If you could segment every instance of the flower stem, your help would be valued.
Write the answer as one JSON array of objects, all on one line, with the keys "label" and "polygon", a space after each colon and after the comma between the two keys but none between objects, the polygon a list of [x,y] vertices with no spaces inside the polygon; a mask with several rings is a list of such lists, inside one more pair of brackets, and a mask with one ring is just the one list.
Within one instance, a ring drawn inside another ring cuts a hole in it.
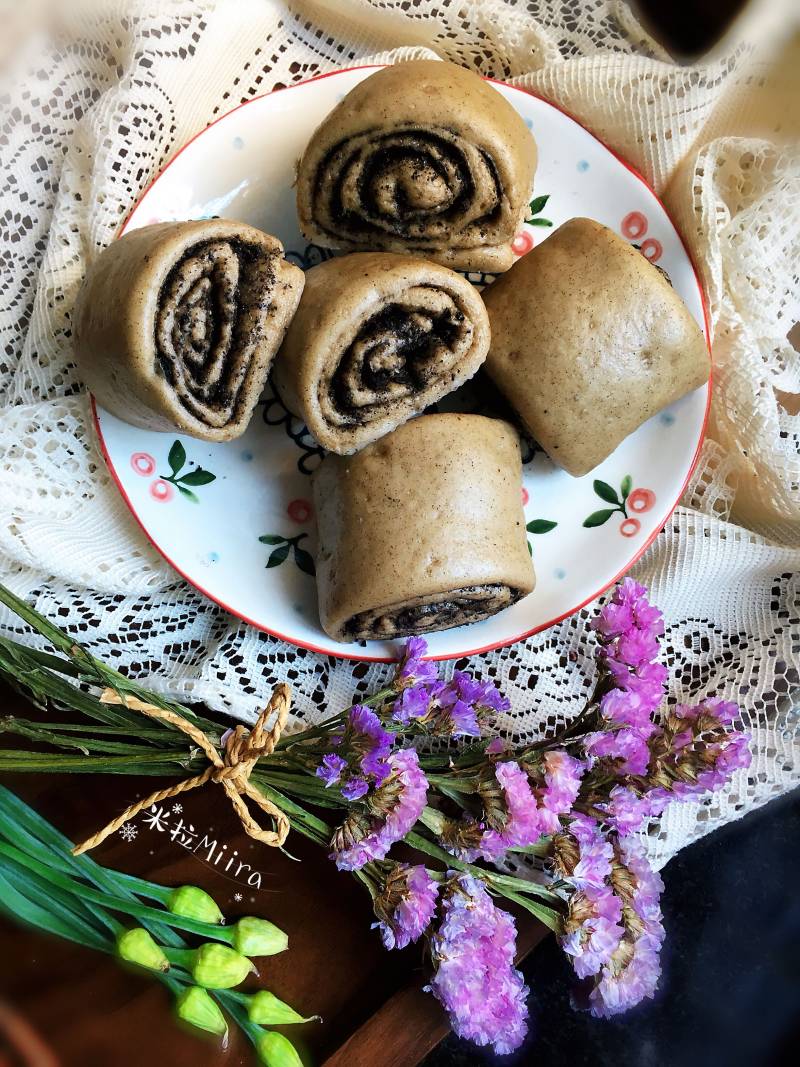
[{"label": "flower stem", "polygon": [[211,939],[229,942],[232,935],[228,930],[216,924],[209,924],[135,903],[92,888],[39,862],[13,846],[0,842],[0,855],[12,860],[17,866],[32,871],[48,881],[54,886],[73,894],[80,899],[96,903],[106,908],[139,918],[149,919]]}]

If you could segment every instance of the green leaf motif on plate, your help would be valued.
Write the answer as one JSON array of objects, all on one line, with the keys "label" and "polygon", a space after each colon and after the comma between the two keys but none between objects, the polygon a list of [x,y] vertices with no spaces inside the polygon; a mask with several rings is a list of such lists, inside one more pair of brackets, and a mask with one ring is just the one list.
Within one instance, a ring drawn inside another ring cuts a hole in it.
[{"label": "green leaf motif on plate", "polygon": [[178,483],[175,483],[177,488],[182,495],[194,503],[199,503],[199,498],[190,490],[186,488],[182,485]]},{"label": "green leaf motif on plate", "polygon": [[312,577],[316,575],[315,564],[313,558],[309,552],[295,545],[294,548],[294,556],[295,562],[300,570]]},{"label": "green leaf motif on plate", "polygon": [[541,217],[540,213],[544,208],[550,198],[550,194],[546,194],[533,198],[529,204],[529,216],[524,220],[527,225],[551,227],[554,225],[551,220]]},{"label": "green leaf motif on plate", "polygon": [[180,473],[187,461],[187,453],[181,441],[176,439],[170,448],[168,455],[168,461],[171,473],[167,475],[161,474],[161,478],[175,487],[183,497],[196,504],[200,502],[198,496],[190,490],[187,486],[197,487],[208,484],[216,480],[216,475],[197,465],[194,469],[182,474]]},{"label": "green leaf motif on plate", "polygon": [[538,535],[547,533],[557,527],[558,523],[554,521],[543,519],[534,519],[527,524],[526,528],[529,533],[536,534]]},{"label": "green leaf motif on plate", "polygon": [[272,546],[276,546],[270,554],[266,564],[266,568],[273,568],[282,564],[288,559],[290,551],[297,568],[309,576],[316,576],[314,557],[305,549],[299,546],[303,539],[308,537],[308,533],[302,533],[294,537],[289,538],[275,534],[268,534],[262,535],[258,538],[259,542]]},{"label": "green leaf motif on plate", "polygon": [[289,553],[290,547],[289,543],[287,542],[282,545],[274,549],[270,555],[266,564],[266,568],[272,568],[281,565],[287,558]]},{"label": "green leaf motif on plate", "polygon": [[208,484],[216,479],[216,475],[198,466],[197,468],[183,475],[179,476],[177,480],[184,485],[199,486]]},{"label": "green leaf motif on plate", "polygon": [[623,479],[621,483],[621,493],[623,501],[627,500],[633,486],[633,483],[631,475],[627,474]]},{"label": "green leaf motif on plate", "polygon": [[168,462],[172,471],[174,477],[182,468],[186,461],[186,453],[184,447],[180,441],[176,439],[170,449],[168,456]]},{"label": "green leaf motif on plate", "polygon": [[609,484],[601,480],[597,479],[593,483],[593,487],[595,492],[601,499],[618,507],[620,503],[617,493]]},{"label": "green leaf motif on plate", "polygon": [[591,528],[598,527],[606,523],[608,520],[618,509],[605,509],[597,511],[588,516],[582,525],[587,528]]}]

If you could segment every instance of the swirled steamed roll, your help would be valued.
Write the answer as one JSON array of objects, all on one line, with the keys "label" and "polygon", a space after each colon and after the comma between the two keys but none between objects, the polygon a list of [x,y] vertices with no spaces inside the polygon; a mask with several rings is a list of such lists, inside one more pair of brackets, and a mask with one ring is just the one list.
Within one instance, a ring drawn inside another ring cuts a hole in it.
[{"label": "swirled steamed roll", "polygon": [[502,94],[476,74],[447,62],[423,60],[396,64],[370,76],[353,88],[316,130],[298,166],[297,199],[301,230],[307,238],[326,246],[348,250],[371,249],[414,253],[458,269],[502,272],[513,263],[511,243],[526,213],[536,164],[536,145],[524,121]]},{"label": "swirled steamed roll", "polygon": [[521,497],[521,460],[517,433],[505,422],[477,415],[441,414],[417,417],[350,458],[328,455],[314,476],[314,495],[318,526],[317,581],[321,624],[335,640],[387,639],[444,629],[486,619],[533,590],[535,578],[527,541]]},{"label": "swirled steamed roll", "polygon": [[110,244],[89,268],[77,301],[74,323],[75,351],[84,380],[101,405],[127,422],[152,430],[182,432],[205,440],[224,441],[240,436],[245,430],[303,288],[304,273],[283,259],[280,241],[246,224],[221,219],[158,224],[136,229]]},{"label": "swirled steamed roll", "polygon": [[659,411],[709,380],[709,353],[702,330],[671,285],[666,275],[612,230],[590,219],[575,218],[561,226],[545,241],[519,260],[510,271],[482,292],[490,317],[492,340],[485,368],[531,434],[555,463],[576,476],[583,476],[609,456],[622,440]]},{"label": "swirled steamed roll", "polygon": [[407,256],[384,253],[356,253],[322,263],[307,272],[304,293],[275,364],[274,380],[284,404],[302,418],[318,442],[328,450],[342,454],[351,453],[384,435],[473,376],[486,357],[489,343],[488,317],[479,293],[464,277],[443,266]]}]

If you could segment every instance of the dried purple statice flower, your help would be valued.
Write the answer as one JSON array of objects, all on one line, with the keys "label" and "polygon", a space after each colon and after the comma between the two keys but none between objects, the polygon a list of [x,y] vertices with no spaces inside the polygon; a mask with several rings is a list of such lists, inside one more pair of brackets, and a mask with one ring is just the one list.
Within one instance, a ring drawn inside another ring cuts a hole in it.
[{"label": "dried purple statice flower", "polygon": [[363,705],[355,705],[349,712],[348,731],[344,732],[346,740],[349,731],[350,745],[358,755],[361,769],[365,776],[374,780],[377,785],[381,785],[389,776],[390,770],[387,758],[391,750],[393,741],[392,735],[385,730],[375,712]]},{"label": "dried purple statice flower", "polygon": [[553,869],[568,891],[568,911],[559,940],[579,979],[593,979],[586,1004],[593,1015],[602,1016],[615,1014],[653,995],[660,974],[659,953],[664,935],[659,900],[663,887],[660,877],[651,870],[639,841],[606,832],[593,820],[579,815],[572,819],[567,830],[553,838]]},{"label": "dried purple statice flower", "polygon": [[621,903],[621,923],[624,933],[618,945],[598,973],[596,982],[589,995],[589,1011],[597,1017],[606,1017],[620,1013],[653,996],[660,976],[660,951],[664,938],[660,901],[663,885],[661,878],[650,868],[641,845],[637,840],[629,838],[614,842],[615,858],[610,879],[611,887]]},{"label": "dried purple statice flower", "polygon": [[430,711],[434,693],[434,687],[442,683],[433,683],[432,685],[418,684],[404,688],[399,694],[393,705],[392,714],[393,720],[403,725],[407,725],[413,720],[423,719]]},{"label": "dried purple statice flower", "polygon": [[340,870],[358,870],[370,861],[383,859],[395,843],[403,838],[412,828],[425,807],[428,785],[426,777],[420,767],[416,751],[409,749],[396,752],[389,758],[390,776],[386,783],[370,797],[369,804],[374,816],[362,835],[363,823],[359,820],[359,834],[353,835],[347,820],[334,836],[332,858]]},{"label": "dried purple statice flower", "polygon": [[446,683],[439,680],[417,681],[401,690],[393,705],[392,718],[401,725],[408,725],[413,719],[425,733],[441,736],[457,737],[462,736],[481,737],[481,721],[491,713],[507,710],[511,705],[492,682],[480,682],[464,672],[456,670],[451,681]]},{"label": "dried purple statice flower", "polygon": [[638,727],[650,726],[652,713],[660,706],[667,674],[666,669],[655,662],[659,652],[659,638],[664,632],[663,615],[647,601],[646,589],[630,579],[625,579],[615,590],[610,600],[600,611],[596,620],[592,623],[602,647],[598,659],[608,684],[600,702],[603,715],[613,722]]},{"label": "dried purple statice flower", "polygon": [[412,637],[407,640],[397,668],[394,683],[394,688],[399,691],[410,686],[435,681],[437,677],[437,670],[435,662],[422,659],[427,652],[427,643],[422,637]]},{"label": "dried purple statice flower", "polygon": [[324,755],[322,760],[316,771],[316,776],[322,780],[327,788],[340,782],[342,775],[348,768],[347,760],[335,753],[328,753]]},{"label": "dried purple statice flower", "polygon": [[609,887],[604,885],[600,888],[589,887],[577,891],[570,897],[568,913],[564,923],[564,931],[559,940],[561,947],[570,958],[575,973],[580,979],[595,975],[610,962],[613,954],[618,948],[625,931],[620,922],[622,915],[622,904]]},{"label": "dried purple statice flower", "polygon": [[507,816],[502,830],[488,829],[483,834],[476,855],[490,861],[500,858],[506,850],[516,847],[524,847],[536,843],[546,831],[543,827],[542,814],[525,770],[514,760],[496,763],[494,770],[497,781],[501,787]]},{"label": "dried purple statice flower", "polygon": [[435,972],[429,988],[448,1011],[453,1029],[460,1036],[481,1045],[492,1045],[496,1053],[508,1053],[519,1047],[527,1032],[527,990],[521,973],[513,967],[516,947],[516,927],[512,917],[495,906],[483,884],[471,875],[449,872],[450,880],[443,894],[443,921],[430,941]]},{"label": "dried purple statice flower", "polygon": [[379,787],[389,776],[391,770],[388,758],[393,742],[392,734],[384,729],[377,715],[368,707],[356,704],[349,711],[342,731],[331,736],[330,743],[334,751],[325,754],[315,773],[328,787],[338,784],[344,798],[352,802],[365,796],[371,787]]},{"label": "dried purple statice flower", "polygon": [[707,700],[694,707],[678,706],[667,715],[663,726],[652,735],[648,743],[648,763],[643,774],[629,774],[611,789],[606,803],[597,803],[596,808],[604,813],[610,826],[622,835],[634,834],[648,819],[659,816],[670,801],[688,800],[721,789],[730,779],[735,770],[748,767],[751,759],[747,734],[731,728],[739,709],[735,704],[717,700]]},{"label": "dried purple statice flower", "polygon": [[540,820],[545,833],[556,833],[561,827],[560,816],[568,814],[572,809],[580,790],[581,780],[587,765],[561,749],[551,749],[543,755],[544,784],[540,791],[541,810]]},{"label": "dried purple statice flower", "polygon": [[606,729],[587,735],[584,741],[584,750],[588,756],[616,763],[616,773],[622,775],[644,775],[650,760],[650,739],[660,731],[652,717],[662,703],[667,675],[666,668],[655,661],[659,651],[658,636],[663,633],[663,616],[648,602],[644,588],[627,578],[616,590],[593,623],[602,647],[598,656],[601,678],[599,707]]},{"label": "dried purple statice flower", "polygon": [[584,815],[573,814],[567,828],[553,838],[553,862],[555,871],[561,879],[577,890],[602,889],[610,876],[613,857],[613,847],[596,821]]},{"label": "dried purple statice flower", "polygon": [[646,774],[650,759],[649,738],[656,729],[654,725],[652,731],[634,728],[603,731],[588,735],[584,743],[584,748],[588,755],[599,759],[606,758],[620,761],[619,772],[623,774],[642,775]]},{"label": "dried purple statice flower", "polygon": [[375,913],[380,921],[373,925],[380,929],[384,947],[388,949],[403,948],[419,939],[431,923],[436,909],[438,886],[424,865],[395,864],[384,880],[382,890],[374,902]]},{"label": "dried purple statice flower", "polygon": [[624,836],[638,832],[649,818],[660,815],[669,800],[662,794],[657,794],[653,791],[641,795],[622,785],[617,785],[610,791],[608,803],[604,807],[608,824],[619,834]]}]

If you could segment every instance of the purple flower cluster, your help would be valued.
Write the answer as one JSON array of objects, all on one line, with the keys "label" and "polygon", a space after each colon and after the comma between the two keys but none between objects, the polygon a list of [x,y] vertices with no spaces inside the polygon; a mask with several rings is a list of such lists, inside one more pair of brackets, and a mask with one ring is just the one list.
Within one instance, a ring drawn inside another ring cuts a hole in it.
[{"label": "purple flower cluster", "polygon": [[642,847],[635,839],[607,838],[596,823],[579,816],[570,824],[569,832],[556,841],[555,865],[565,883],[570,887],[569,910],[560,943],[579,978],[592,981],[587,1001],[589,1009],[595,1016],[609,1016],[625,1010],[654,994],[660,971],[659,954],[664,935],[659,900],[664,885],[647,863]]},{"label": "purple flower cluster", "polygon": [[386,880],[383,893],[376,902],[376,911],[380,919],[376,925],[380,930],[384,946],[388,949],[401,949],[418,940],[429,926],[435,914],[438,891],[438,886],[424,865],[411,866],[397,863]]},{"label": "purple flower cluster", "polygon": [[578,793],[586,765],[563,750],[550,750],[543,758],[544,779],[541,788],[533,789],[527,772],[516,762],[512,760],[496,763],[495,775],[503,790],[507,819],[502,831],[485,830],[472,858],[480,857],[490,861],[498,859],[510,848],[523,848],[536,843],[542,836],[557,832],[561,827],[560,816],[570,813]]},{"label": "purple flower cluster", "polygon": [[544,785],[539,794],[541,806],[540,818],[544,833],[555,834],[561,827],[560,816],[568,814],[572,809],[579,793],[582,777],[586,769],[586,764],[560,749],[546,751],[543,758],[544,770]]},{"label": "purple flower cluster", "polygon": [[430,988],[449,1013],[451,1025],[458,1035],[482,1045],[492,1045],[497,1053],[508,1053],[519,1047],[527,1032],[527,990],[520,972],[513,967],[516,947],[516,928],[512,916],[494,905],[483,884],[469,875],[449,872],[451,879],[443,898],[443,921],[431,940],[432,957],[435,969]]},{"label": "purple flower cluster", "polygon": [[616,785],[610,792],[607,805],[603,806],[610,826],[622,835],[634,834],[648,819],[659,816],[671,800],[688,800],[723,788],[737,769],[749,767],[751,760],[748,736],[744,733],[730,728],[739,709],[734,703],[717,700],[707,700],[694,707],[678,706],[667,716],[666,728],[670,731],[657,730],[661,738],[669,736],[669,744],[654,763],[652,780]]},{"label": "purple flower cluster", "polygon": [[391,790],[391,807],[383,815],[375,818],[369,831],[357,841],[346,847],[335,849],[331,856],[340,870],[356,870],[373,860],[383,860],[394,843],[401,840],[410,831],[424,809],[427,798],[428,781],[420,767],[416,752],[412,749],[396,752],[389,757],[390,776],[383,788],[384,792]]},{"label": "purple flower cluster", "polygon": [[476,855],[489,861],[498,859],[510,848],[527,846],[536,843],[545,831],[542,828],[539,806],[531,788],[527,773],[514,760],[496,764],[495,775],[503,790],[507,817],[503,831],[484,830]]},{"label": "purple flower cluster", "polygon": [[365,796],[372,787],[380,787],[386,780],[391,772],[389,757],[393,741],[392,735],[384,729],[377,715],[368,706],[356,705],[350,709],[343,731],[332,736],[330,742],[336,751],[327,753],[314,773],[329,787],[335,784],[339,785],[342,795],[349,801],[355,801]]},{"label": "purple flower cluster", "polygon": [[493,682],[480,682],[465,672],[456,671],[448,684],[436,678],[435,665],[421,658],[427,650],[426,642],[420,638],[411,638],[407,643],[394,683],[399,692],[392,711],[392,719],[406,727],[413,721],[428,733],[455,737],[462,736],[481,737],[480,720],[490,712],[496,713],[507,710],[511,705]]},{"label": "purple flower cluster", "polygon": [[411,637],[406,642],[402,657],[399,662],[394,683],[396,689],[401,690],[419,683],[425,683],[435,681],[437,677],[437,669],[434,662],[423,660],[427,650],[427,643],[423,638]]},{"label": "purple flower cluster", "polygon": [[600,708],[611,729],[593,734],[586,739],[585,750],[590,756],[620,759],[623,773],[641,775],[646,773],[650,757],[649,740],[657,728],[651,718],[662,702],[667,673],[666,668],[655,661],[659,652],[659,637],[664,631],[663,615],[647,601],[646,589],[630,579],[624,579],[592,624],[602,645],[598,658],[609,685],[600,700]]},{"label": "purple flower cluster", "polygon": [[653,996],[660,976],[660,950],[665,936],[660,905],[663,883],[659,875],[651,870],[639,841],[630,838],[618,841],[618,861],[612,872],[611,880],[622,902],[622,921],[624,936],[599,973],[598,979],[589,996],[590,1012],[597,1017],[607,1017],[620,1013]]},{"label": "purple flower cluster", "polygon": [[679,706],[673,714],[686,722],[686,729],[674,737],[673,746],[679,764],[696,747],[702,746],[704,765],[698,772],[695,782],[676,781],[672,786],[672,793],[682,798],[693,797],[708,791],[717,791],[726,785],[735,771],[749,767],[752,759],[749,744],[749,738],[746,733],[729,729],[740,710],[735,703],[710,699],[693,707]]}]

